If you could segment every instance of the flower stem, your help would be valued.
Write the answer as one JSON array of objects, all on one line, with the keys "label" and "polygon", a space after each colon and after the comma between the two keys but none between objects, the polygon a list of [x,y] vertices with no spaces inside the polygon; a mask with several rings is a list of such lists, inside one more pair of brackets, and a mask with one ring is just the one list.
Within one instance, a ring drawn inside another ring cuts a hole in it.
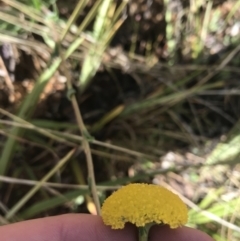
[{"label": "flower stem", "polygon": [[139,227],[138,230],[139,241],[148,241],[148,233],[145,228],[146,227]]},{"label": "flower stem", "polygon": [[138,240],[139,241],[148,241],[148,236],[150,228],[155,224],[151,223],[149,224],[148,224],[143,227],[138,227],[138,237],[139,235]]}]

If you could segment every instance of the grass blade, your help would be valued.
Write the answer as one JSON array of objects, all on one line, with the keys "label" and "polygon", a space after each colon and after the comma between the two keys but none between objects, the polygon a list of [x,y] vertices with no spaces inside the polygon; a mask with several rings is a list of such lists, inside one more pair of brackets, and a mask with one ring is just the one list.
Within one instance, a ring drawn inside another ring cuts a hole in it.
[{"label": "grass blade", "polygon": [[44,176],[40,182],[35,186],[20,200],[12,207],[6,215],[5,218],[8,220],[12,218],[33,195],[40,189],[44,182],[45,182],[57,171],[71,158],[75,151],[75,149],[73,149],[63,158],[62,158],[56,166]]}]

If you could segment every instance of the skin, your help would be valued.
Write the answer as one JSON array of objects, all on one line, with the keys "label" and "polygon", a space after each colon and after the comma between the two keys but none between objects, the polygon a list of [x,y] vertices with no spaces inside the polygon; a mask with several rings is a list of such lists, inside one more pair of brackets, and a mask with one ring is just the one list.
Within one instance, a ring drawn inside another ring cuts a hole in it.
[{"label": "skin", "polygon": [[[109,227],[103,224],[101,217],[85,214],[67,214],[58,216],[44,218],[21,222],[0,227],[0,234],[1,240],[8,241],[85,241],[137,241],[137,234],[136,229],[133,225],[129,224],[122,230],[113,230]],[[150,235],[149,240],[154,241],[168,240],[169,241],[214,241],[209,236],[202,232],[191,228],[185,227],[175,229],[171,229],[166,226],[154,226],[150,231]]]}]

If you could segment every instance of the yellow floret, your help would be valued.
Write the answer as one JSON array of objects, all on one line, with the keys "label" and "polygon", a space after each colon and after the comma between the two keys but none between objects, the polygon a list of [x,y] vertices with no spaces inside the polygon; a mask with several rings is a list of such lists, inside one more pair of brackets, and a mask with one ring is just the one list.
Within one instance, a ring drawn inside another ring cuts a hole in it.
[{"label": "yellow floret", "polygon": [[187,222],[187,207],[178,196],[167,189],[163,187],[155,185],[149,184],[130,184],[121,188],[105,200],[102,207],[102,217],[103,221],[106,225],[110,225],[114,229],[120,229],[124,228],[125,223],[128,222],[135,224],[138,227],[143,227],[147,224],[151,223],[162,224],[168,224],[172,228],[176,228],[183,225]]}]

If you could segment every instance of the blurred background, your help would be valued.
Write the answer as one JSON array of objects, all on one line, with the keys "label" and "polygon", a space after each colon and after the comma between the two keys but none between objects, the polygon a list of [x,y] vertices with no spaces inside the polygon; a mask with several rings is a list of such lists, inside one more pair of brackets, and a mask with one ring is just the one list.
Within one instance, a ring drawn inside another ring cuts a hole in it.
[{"label": "blurred background", "polygon": [[102,204],[106,197],[121,186],[133,182],[145,182],[164,186],[178,194],[189,207],[189,226],[202,230],[218,241],[240,240],[240,166],[239,162],[240,146],[240,0],[96,0],[20,0],[0,0],[0,7],[0,224],[66,213],[86,213],[97,214],[98,207],[97,200]]}]

